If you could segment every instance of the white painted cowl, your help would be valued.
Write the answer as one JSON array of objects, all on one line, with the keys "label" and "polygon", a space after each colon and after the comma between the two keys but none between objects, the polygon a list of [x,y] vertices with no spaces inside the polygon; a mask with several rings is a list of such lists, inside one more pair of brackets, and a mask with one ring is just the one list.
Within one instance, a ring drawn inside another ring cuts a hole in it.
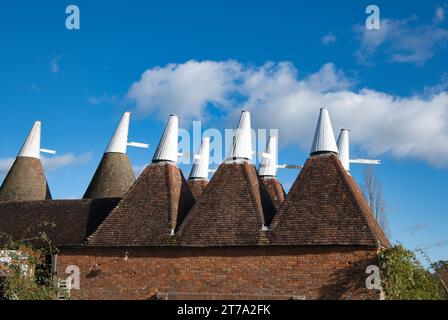
[{"label": "white painted cowl", "polygon": [[321,108],[316,128],[311,150],[310,154],[312,155],[322,153],[329,152],[338,153],[338,149],[336,143],[328,111],[326,108]]}]

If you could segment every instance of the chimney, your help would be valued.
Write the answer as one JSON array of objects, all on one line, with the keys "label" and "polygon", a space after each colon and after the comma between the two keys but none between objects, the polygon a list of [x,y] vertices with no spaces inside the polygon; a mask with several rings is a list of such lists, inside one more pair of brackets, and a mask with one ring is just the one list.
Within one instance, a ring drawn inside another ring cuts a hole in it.
[{"label": "chimney", "polygon": [[54,153],[54,151],[44,149],[40,150],[41,121],[36,121],[29,133],[24,143],[13,164],[3,182],[0,188],[0,201],[26,201],[51,199],[51,195],[48,186],[43,167],[40,158],[40,152],[43,151]]},{"label": "chimney", "polygon": [[230,152],[229,153],[228,160],[245,160],[252,161],[252,149],[251,128],[250,113],[247,111],[242,111],[238,126],[235,133]]},{"label": "chimney", "polygon": [[267,141],[266,151],[262,156],[262,157],[259,168],[259,176],[263,177],[266,176],[276,176],[277,168],[277,137],[275,136],[269,136],[268,143]]},{"label": "chimney", "polygon": [[194,163],[190,172],[189,178],[190,180],[195,179],[203,179],[208,180],[209,167],[210,151],[210,137],[206,137],[202,139],[202,143],[199,150],[198,154],[194,156]]},{"label": "chimney", "polygon": [[339,151],[338,157],[346,171],[350,172],[350,167],[349,140],[349,136],[350,130],[348,129],[341,129],[340,135],[339,135],[337,143],[337,147]]},{"label": "chimney", "polygon": [[153,163],[158,162],[165,161],[176,162],[178,157],[178,127],[179,117],[176,115],[170,115],[162,136],[159,143],[152,160]]},{"label": "chimney", "polygon": [[128,135],[130,119],[130,112],[125,112],[120,121],[104,153],[91,181],[83,197],[85,199],[107,198],[114,197],[122,197],[135,180],[135,175],[130,162],[126,154],[127,146],[137,146],[147,148],[149,145],[138,143],[128,143]]},{"label": "chimney", "polygon": [[326,108],[321,108],[316,128],[313,142],[310,154],[313,155],[324,153],[333,153],[338,154],[338,151],[332,127],[328,111]]}]

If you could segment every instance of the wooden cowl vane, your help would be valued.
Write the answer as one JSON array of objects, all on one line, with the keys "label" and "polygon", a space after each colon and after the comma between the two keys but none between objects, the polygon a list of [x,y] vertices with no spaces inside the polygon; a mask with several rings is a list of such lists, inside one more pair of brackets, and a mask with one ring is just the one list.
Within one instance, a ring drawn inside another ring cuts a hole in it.
[{"label": "wooden cowl vane", "polygon": [[285,197],[285,193],[283,188],[281,184],[276,175],[277,174],[278,164],[277,158],[278,154],[277,137],[275,136],[270,136],[267,143],[266,150],[263,154],[260,162],[259,169],[260,182],[263,186],[268,195],[271,199],[274,205],[276,210],[279,208]]},{"label": "wooden cowl vane", "polygon": [[317,124],[310,154],[315,155],[325,153],[332,153],[337,154],[339,153],[333,131],[328,110],[325,108],[321,108]]},{"label": "wooden cowl vane", "polygon": [[84,198],[98,198],[121,197],[135,181],[135,174],[126,153],[127,146],[132,146],[148,148],[148,145],[134,142],[128,142],[128,136],[130,117],[130,112],[125,112],[119,124],[106,149],[92,179],[83,197]]},{"label": "wooden cowl vane", "polygon": [[40,149],[41,121],[36,121],[22,147],[0,188],[0,201],[26,201],[51,199],[51,195],[40,158],[40,151],[47,151],[54,153],[50,150]]},{"label": "wooden cowl vane", "polygon": [[209,172],[210,150],[210,137],[205,137],[202,141],[198,154],[194,154],[194,162],[190,172],[188,183],[195,199],[199,197],[204,189],[207,185],[209,181],[208,178]]}]

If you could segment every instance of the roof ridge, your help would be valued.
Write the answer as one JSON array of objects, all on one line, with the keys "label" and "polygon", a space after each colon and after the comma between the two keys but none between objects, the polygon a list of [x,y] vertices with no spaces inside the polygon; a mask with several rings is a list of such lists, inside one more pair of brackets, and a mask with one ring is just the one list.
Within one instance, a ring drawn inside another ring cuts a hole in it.
[{"label": "roof ridge", "polygon": [[[275,228],[279,223],[280,218],[281,219],[291,202],[291,194],[294,189],[295,185],[299,183],[299,181],[303,179],[301,177],[305,175],[309,170],[310,166],[306,165],[308,161],[314,161],[314,157],[310,157],[303,166],[299,173],[288,192],[286,195],[284,200],[273,217],[271,221],[270,229],[271,229]],[[301,188],[296,190],[297,192],[301,190],[302,186],[300,183],[297,188]]]},{"label": "roof ridge", "polygon": [[248,170],[243,170],[243,173],[248,184],[251,186],[250,189],[252,196],[255,200],[255,204],[256,206],[254,209],[259,212],[258,213],[258,218],[257,220],[262,228],[265,224],[265,219],[264,212],[261,199],[261,190],[260,188],[261,186],[258,179],[258,174],[254,165],[249,163],[245,163],[244,162],[243,167],[247,165],[251,169],[255,170],[256,178],[255,180],[258,187],[259,192],[256,192],[255,187],[256,189],[255,184],[251,183],[252,178],[250,177],[249,172]]},{"label": "roof ridge", "polygon": [[[170,185],[172,185],[175,183],[174,178],[174,176],[168,166],[165,166],[165,177],[166,177],[165,181],[166,187],[168,191],[168,208],[170,223],[171,232],[173,233],[174,231],[177,227],[177,213],[178,213],[172,202],[174,198],[174,192],[173,188],[170,188]],[[176,219],[174,219],[175,217],[176,215]]]},{"label": "roof ridge", "polygon": [[[199,200],[195,199],[195,203],[183,220],[179,226],[177,231],[176,234],[177,235],[182,235],[183,231],[185,227],[193,217],[190,213],[193,209],[198,201]],[[207,185],[204,189],[202,195],[206,190],[206,188],[209,188],[212,184],[213,186],[214,181],[220,179],[218,178],[222,175],[222,171],[218,170],[219,168],[218,166],[218,168]],[[223,165],[224,163],[220,164]]]}]

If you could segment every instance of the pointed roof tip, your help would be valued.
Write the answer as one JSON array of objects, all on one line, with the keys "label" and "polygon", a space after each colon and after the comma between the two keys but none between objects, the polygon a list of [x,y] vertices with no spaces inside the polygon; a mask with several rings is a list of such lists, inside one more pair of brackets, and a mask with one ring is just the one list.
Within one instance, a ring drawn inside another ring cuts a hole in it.
[{"label": "pointed roof tip", "polygon": [[210,137],[204,137],[203,139],[196,158],[190,172],[189,179],[208,179],[209,168],[210,154]]},{"label": "pointed roof tip", "polygon": [[341,129],[340,135],[339,135],[337,143],[337,147],[339,151],[338,157],[342,164],[345,170],[348,172],[350,171],[350,165],[349,156],[350,158],[349,149],[349,136],[350,130],[348,129]]},{"label": "pointed roof tip", "polygon": [[277,156],[278,152],[277,147],[278,149],[277,142],[277,137],[275,136],[269,136],[269,137],[266,148],[266,152],[265,153],[270,156],[268,157],[262,157],[259,167],[259,176],[263,177],[266,176],[276,176],[277,170]]},{"label": "pointed roof tip", "polygon": [[153,162],[167,161],[176,162],[178,157],[178,130],[179,116],[171,114],[166,125],[158,146],[154,154],[152,161]]},{"label": "pointed roof tip", "polygon": [[320,111],[311,150],[309,155],[313,155],[323,153],[339,153],[333,131],[329,114],[327,108],[321,108]]},{"label": "pointed roof tip", "polygon": [[125,112],[122,117],[104,153],[121,153],[125,154],[127,149],[128,135],[130,119],[130,112]]},{"label": "pointed roof tip", "polygon": [[35,122],[28,135],[24,143],[21,148],[19,153],[17,157],[30,157],[38,159],[40,159],[40,151],[41,129],[41,121],[35,121]]},{"label": "pointed roof tip", "polygon": [[251,161],[252,159],[252,142],[251,125],[250,112],[243,110],[239,121],[237,129],[235,130],[234,139],[233,138],[231,149],[228,156],[229,160],[243,159]]}]

